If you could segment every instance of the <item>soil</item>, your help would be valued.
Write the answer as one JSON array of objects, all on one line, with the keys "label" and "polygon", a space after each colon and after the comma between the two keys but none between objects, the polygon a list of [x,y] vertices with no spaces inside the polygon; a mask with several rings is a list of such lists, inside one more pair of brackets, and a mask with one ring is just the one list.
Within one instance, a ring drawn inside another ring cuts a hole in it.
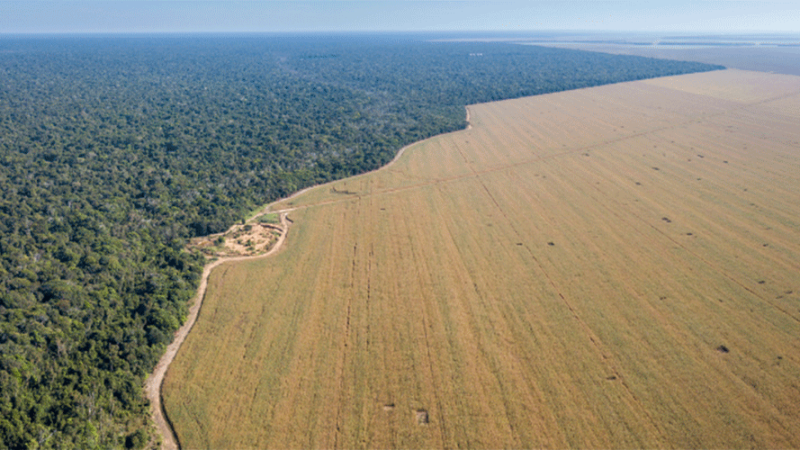
[{"label": "soil", "polygon": [[283,232],[283,228],[277,225],[261,223],[248,223],[243,225],[234,225],[224,233],[194,239],[190,242],[189,249],[199,249],[207,257],[254,256],[258,256],[268,251]]}]

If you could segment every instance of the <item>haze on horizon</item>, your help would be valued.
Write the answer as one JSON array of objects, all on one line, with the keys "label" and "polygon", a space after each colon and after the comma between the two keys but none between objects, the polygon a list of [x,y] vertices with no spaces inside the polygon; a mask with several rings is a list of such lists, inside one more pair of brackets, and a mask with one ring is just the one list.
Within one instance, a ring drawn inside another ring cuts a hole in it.
[{"label": "haze on horizon", "polygon": [[562,30],[567,31],[624,31],[628,32],[733,34],[740,33],[798,33],[800,29],[800,2],[793,0],[740,0],[612,1],[590,0],[555,1],[545,0],[465,0],[428,1],[424,0],[316,0],[310,1],[210,0],[4,0],[0,4],[0,34],[99,33],[133,33],[340,32],[396,32],[489,31],[506,32]]}]

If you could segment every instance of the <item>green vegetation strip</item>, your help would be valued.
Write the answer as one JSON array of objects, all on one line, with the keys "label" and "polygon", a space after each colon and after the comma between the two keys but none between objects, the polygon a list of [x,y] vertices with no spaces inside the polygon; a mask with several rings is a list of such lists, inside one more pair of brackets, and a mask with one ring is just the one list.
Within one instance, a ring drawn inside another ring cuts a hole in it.
[{"label": "green vegetation strip", "polygon": [[280,222],[279,214],[277,213],[270,213],[259,216],[257,220],[260,223],[275,224],[279,224]]}]

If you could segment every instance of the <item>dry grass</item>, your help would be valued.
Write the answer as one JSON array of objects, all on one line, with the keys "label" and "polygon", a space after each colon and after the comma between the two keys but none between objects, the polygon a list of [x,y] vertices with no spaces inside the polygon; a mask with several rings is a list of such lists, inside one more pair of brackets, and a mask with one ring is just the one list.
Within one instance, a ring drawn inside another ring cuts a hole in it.
[{"label": "dry grass", "polygon": [[294,224],[283,252],[270,259],[220,267],[212,275],[201,315],[163,384],[165,405],[185,448],[503,448],[576,447],[787,448],[800,446],[800,137],[800,77],[725,71],[609,86],[470,107],[473,129],[433,139],[411,149],[388,170],[335,183],[292,200]]}]

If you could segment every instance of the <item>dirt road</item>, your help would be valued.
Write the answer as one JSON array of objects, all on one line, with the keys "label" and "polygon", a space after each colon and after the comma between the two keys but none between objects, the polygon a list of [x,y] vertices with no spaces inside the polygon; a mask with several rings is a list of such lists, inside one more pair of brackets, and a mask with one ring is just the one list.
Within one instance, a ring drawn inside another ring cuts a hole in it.
[{"label": "dirt road", "polygon": [[[272,203],[252,219],[265,212],[274,212],[280,214],[280,220],[283,230],[274,247],[264,254],[255,256],[226,257],[218,259],[204,267],[195,301],[191,305],[187,319],[183,326],[175,333],[173,342],[169,345],[150,376],[145,383],[145,394],[151,404],[151,412],[153,420],[162,438],[161,449],[166,450],[176,450],[180,448],[179,443],[169,420],[165,413],[162,402],[161,388],[167,371],[178,351],[196,322],[205,294],[209,277],[214,268],[225,263],[263,258],[271,256],[280,250],[288,232],[289,221],[287,219],[287,215],[293,208],[271,211],[271,205],[299,196],[307,191],[325,185],[317,185],[300,190],[288,197]],[[400,149],[392,161],[377,170],[383,170],[394,164],[405,152],[410,147],[425,141],[420,141],[408,145]],[[469,107],[466,107],[466,122],[470,121]],[[468,122],[467,129],[471,128]]]},{"label": "dirt road", "polygon": [[220,265],[231,262],[257,259],[271,256],[280,250],[288,232],[287,211],[280,211],[280,220],[283,230],[275,245],[265,254],[254,256],[228,257],[221,258],[205,266],[195,300],[189,310],[189,314],[185,323],[175,334],[173,342],[168,346],[166,351],[159,361],[150,377],[145,382],[145,393],[151,404],[151,413],[154,421],[162,437],[162,450],[177,450],[179,446],[171,424],[163,409],[161,394],[161,388],[166,372],[195,323],[201,307],[207,287],[208,278],[213,269]]}]

